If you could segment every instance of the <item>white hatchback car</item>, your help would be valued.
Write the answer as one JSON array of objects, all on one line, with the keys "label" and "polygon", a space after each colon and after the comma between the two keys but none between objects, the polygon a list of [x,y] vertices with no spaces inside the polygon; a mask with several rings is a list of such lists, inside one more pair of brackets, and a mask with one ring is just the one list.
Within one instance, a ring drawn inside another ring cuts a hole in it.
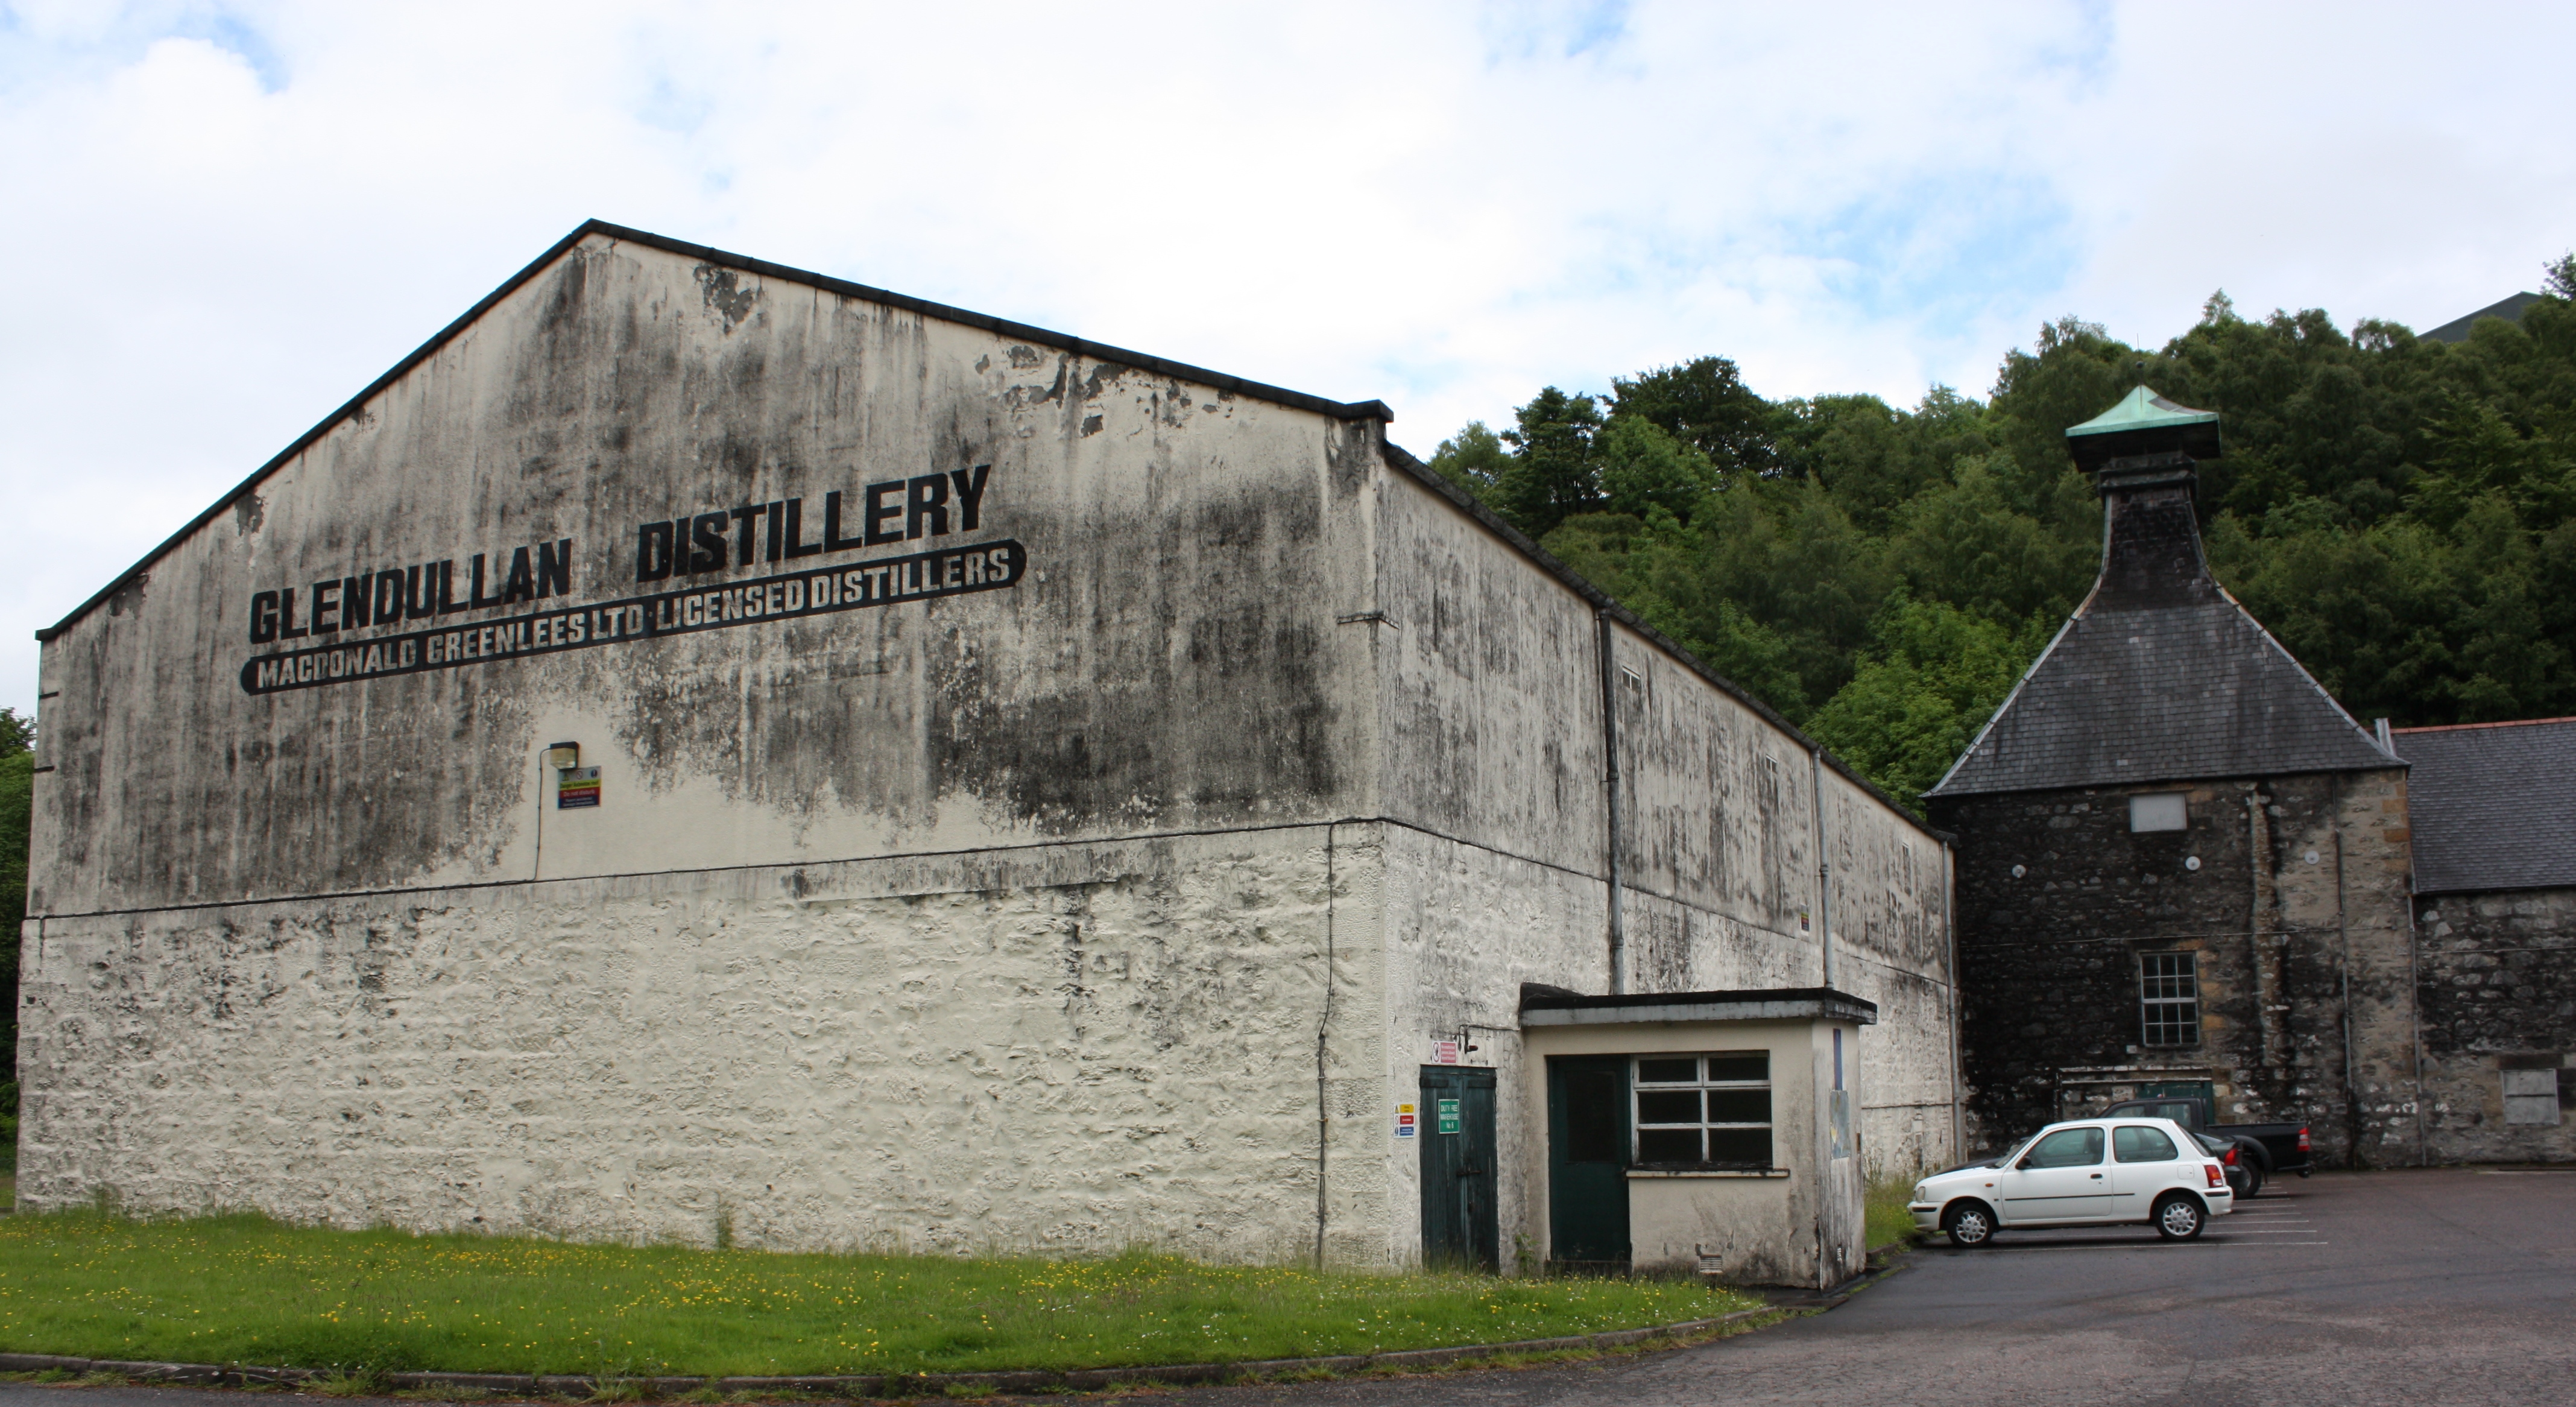
[{"label": "white hatchback car", "polygon": [[1943,1230],[1957,1247],[1984,1246],[1999,1229],[2115,1224],[2150,1224],[2167,1240],[2197,1238],[2209,1217],[2229,1214],[2234,1199],[2222,1166],[2179,1126],[2166,1119],[2118,1118],[2051,1124],[1999,1159],[1929,1176],[1915,1187],[1909,1206],[1919,1230]]}]

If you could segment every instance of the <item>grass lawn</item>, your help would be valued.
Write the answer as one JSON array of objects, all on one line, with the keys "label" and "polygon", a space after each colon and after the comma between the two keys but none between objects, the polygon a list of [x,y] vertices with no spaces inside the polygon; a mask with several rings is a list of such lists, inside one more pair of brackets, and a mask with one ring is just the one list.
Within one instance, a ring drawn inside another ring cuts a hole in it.
[{"label": "grass lawn", "polygon": [[1100,1261],[985,1260],[567,1244],[540,1240],[318,1230],[242,1215],[142,1223],[80,1212],[0,1218],[0,1350],[128,1359],[379,1369],[635,1375],[776,1375],[1079,1368],[1297,1357],[1521,1340],[1677,1322],[1752,1307],[1753,1299],[1687,1282],[1567,1279],[1515,1280],[1456,1274],[1321,1274],[1281,1267],[1208,1267],[1172,1256],[1132,1253]]}]

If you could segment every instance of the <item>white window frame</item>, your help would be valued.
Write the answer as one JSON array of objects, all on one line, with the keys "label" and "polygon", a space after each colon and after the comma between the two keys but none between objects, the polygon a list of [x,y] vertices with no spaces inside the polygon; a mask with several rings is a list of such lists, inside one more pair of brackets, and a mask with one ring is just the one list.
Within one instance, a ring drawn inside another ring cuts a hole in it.
[{"label": "white window frame", "polygon": [[[2200,1000],[2196,953],[2185,951],[2138,953],[2138,976],[2141,1007],[2141,1045],[2166,1049],[2201,1045]],[[2183,1033],[2183,1039],[2158,1039],[2158,1030]]]},{"label": "white window frame", "polygon": [[[1778,1166],[1775,1119],[1777,1111],[1771,1105],[1770,1050],[1754,1050],[1640,1053],[1631,1058],[1631,1162],[1633,1166],[1770,1170]],[[1702,1161],[1689,1163],[1647,1162],[1642,1155],[1644,1136],[1648,1131],[1675,1131],[1688,1128],[1700,1131]],[[1761,1164],[1706,1161],[1708,1131],[1737,1131],[1761,1130],[1766,1150]],[[1736,1091],[1759,1089],[1765,1094],[1766,1113],[1773,1115],[1759,1122],[1706,1119],[1706,1094],[1710,1091]],[[1652,1094],[1693,1092],[1700,1096],[1702,1118],[1688,1123],[1645,1121],[1642,1097]],[[1764,1077],[1758,1080],[1709,1078],[1709,1059],[1739,1059],[1758,1056],[1763,1062]],[[1698,1078],[1684,1082],[1647,1080],[1643,1074],[1646,1061],[1691,1060]]]}]

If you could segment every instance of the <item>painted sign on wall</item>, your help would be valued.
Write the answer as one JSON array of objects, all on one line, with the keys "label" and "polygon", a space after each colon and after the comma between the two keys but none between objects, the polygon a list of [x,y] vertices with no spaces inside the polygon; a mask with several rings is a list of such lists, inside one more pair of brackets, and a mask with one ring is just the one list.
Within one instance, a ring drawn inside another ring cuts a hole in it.
[{"label": "painted sign on wall", "polygon": [[[852,563],[818,564],[739,582],[696,583],[572,607],[535,603],[571,593],[572,538],[515,550],[506,571],[487,571],[485,554],[471,556],[466,598],[455,599],[456,567],[452,559],[253,593],[249,626],[250,643],[284,647],[245,662],[239,677],[244,692],[256,695],[813,616],[1017,586],[1027,573],[1027,551],[1017,540],[992,540]],[[808,540],[801,497],[646,523],[638,529],[634,580],[648,583],[866,549],[978,530],[989,464],[972,470],[876,484],[863,493],[850,521],[860,531],[844,537],[841,493],[826,493],[819,538]],[[449,627],[439,617],[525,603],[521,614]],[[500,588],[486,596],[487,575]]]}]

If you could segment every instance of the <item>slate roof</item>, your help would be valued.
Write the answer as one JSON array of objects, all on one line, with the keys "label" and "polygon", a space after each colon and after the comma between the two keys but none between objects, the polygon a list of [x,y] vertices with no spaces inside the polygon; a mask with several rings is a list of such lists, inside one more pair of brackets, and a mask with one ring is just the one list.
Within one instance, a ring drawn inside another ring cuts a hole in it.
[{"label": "slate roof", "polygon": [[2420,340],[2458,343],[2467,341],[2475,322],[2490,317],[2518,323],[2529,306],[2539,301],[2540,295],[2529,292],[2520,292],[2455,320],[2418,335]]},{"label": "slate roof", "polygon": [[2397,753],[2411,764],[2409,798],[2416,891],[2438,893],[2576,886],[2576,717],[2513,723],[2395,730]]},{"label": "slate roof", "polygon": [[2306,773],[2387,769],[2403,765],[2378,745],[2208,573],[2192,511],[2192,472],[2162,467],[2106,482],[2110,526],[2101,576],[2091,594],[1948,773],[1927,795],[1933,797]]}]

